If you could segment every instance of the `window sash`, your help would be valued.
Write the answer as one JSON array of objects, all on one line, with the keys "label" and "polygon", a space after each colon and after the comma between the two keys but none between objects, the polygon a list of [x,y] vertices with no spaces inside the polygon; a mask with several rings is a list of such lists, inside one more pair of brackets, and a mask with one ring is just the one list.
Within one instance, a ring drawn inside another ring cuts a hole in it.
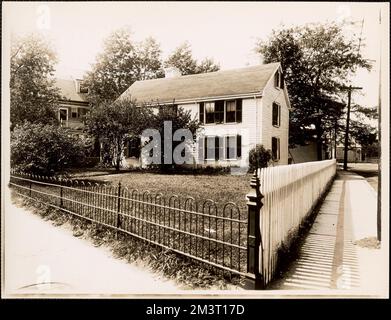
[{"label": "window sash", "polygon": [[272,125],[275,126],[279,127],[281,123],[281,106],[279,104],[275,103],[273,103],[272,106],[273,110],[272,111]]},{"label": "window sash", "polygon": [[204,159],[207,160],[214,160],[216,157],[216,137],[214,136],[205,136],[204,139],[204,149],[205,147],[204,155]]},{"label": "window sash", "polygon": [[199,105],[199,120],[201,124],[204,124],[205,118],[204,120],[205,115],[204,110],[204,104],[202,101]]},{"label": "window sash", "polygon": [[233,135],[231,136],[226,136],[225,139],[225,158],[228,160],[236,160],[240,158],[241,158],[241,148],[242,150],[241,141],[241,136],[239,135]]},{"label": "window sash", "polygon": [[226,159],[229,160],[236,160],[237,158],[237,149],[236,136],[226,136]]},{"label": "window sash", "polygon": [[215,123],[224,123],[224,101],[216,101],[215,104]]},{"label": "window sash", "polygon": [[236,100],[232,100],[230,101],[226,101],[226,121],[227,123],[232,122],[236,122]]},{"label": "window sash", "polygon": [[234,100],[220,100],[212,102],[199,102],[199,120],[201,124],[210,124],[231,123],[235,122],[239,123],[242,122],[242,99],[238,99]]},{"label": "window sash", "polygon": [[59,120],[62,121],[67,121],[68,119],[68,109],[62,108],[60,108],[59,111]]},{"label": "window sash", "polygon": [[276,161],[280,159],[280,139],[276,137],[272,137],[272,159]]},{"label": "window sash", "polygon": [[215,123],[215,106],[214,102],[206,102],[205,104],[204,102],[205,112],[205,123]]}]

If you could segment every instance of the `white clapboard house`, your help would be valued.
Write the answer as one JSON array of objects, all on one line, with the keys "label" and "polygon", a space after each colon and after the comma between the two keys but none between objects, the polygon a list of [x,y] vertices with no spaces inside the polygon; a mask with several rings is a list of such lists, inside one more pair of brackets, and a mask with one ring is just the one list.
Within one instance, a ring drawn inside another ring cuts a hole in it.
[{"label": "white clapboard house", "polygon": [[[167,69],[165,78],[141,81],[137,81],[128,88],[120,97],[133,99],[141,106],[152,105],[181,107],[185,110],[189,110],[193,117],[197,117],[202,124],[203,129],[200,133],[196,144],[192,147],[193,163],[200,165],[242,166],[248,158],[249,152],[257,143],[272,151],[273,157],[271,165],[288,164],[288,139],[290,103],[280,63],[271,63],[257,66],[192,75],[183,76],[174,68]],[[127,159],[132,158],[134,149],[130,144],[125,154]]]}]

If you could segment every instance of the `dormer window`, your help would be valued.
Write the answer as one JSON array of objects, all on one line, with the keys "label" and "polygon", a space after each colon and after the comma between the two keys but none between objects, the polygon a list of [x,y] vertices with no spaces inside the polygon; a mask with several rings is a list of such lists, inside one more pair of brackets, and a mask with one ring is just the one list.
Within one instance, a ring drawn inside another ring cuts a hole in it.
[{"label": "dormer window", "polygon": [[277,70],[274,76],[274,84],[276,88],[279,88],[283,89],[284,87],[284,78],[283,73],[279,70]]},{"label": "dormer window", "polygon": [[84,94],[88,93],[88,87],[84,84],[82,80],[76,80],[76,87],[77,93],[84,93]]},{"label": "dormer window", "polygon": [[89,92],[88,87],[86,87],[82,82],[80,85],[80,93],[84,93],[87,94]]}]

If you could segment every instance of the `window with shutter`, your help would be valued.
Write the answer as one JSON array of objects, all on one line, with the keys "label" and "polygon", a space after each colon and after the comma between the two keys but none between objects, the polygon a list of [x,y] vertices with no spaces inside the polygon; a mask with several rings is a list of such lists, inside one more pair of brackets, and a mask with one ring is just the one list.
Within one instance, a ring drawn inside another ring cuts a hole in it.
[{"label": "window with shutter", "polygon": [[276,137],[272,137],[272,158],[275,162],[276,161],[280,159],[280,139]]},{"label": "window with shutter", "polygon": [[226,136],[225,143],[225,153],[226,159],[233,160],[235,160],[241,157],[241,138],[240,134],[235,136]]},{"label": "window with shutter", "polygon": [[278,72],[277,70],[274,76],[274,86],[277,88],[279,88],[283,89],[284,87],[284,77],[283,73],[278,70]]},{"label": "window with shutter", "polygon": [[236,122],[240,123],[241,121],[242,123],[242,99],[237,99],[236,102]]},{"label": "window with shutter", "polygon": [[78,118],[78,108],[74,107],[72,107],[71,110],[71,118]]},{"label": "window with shutter", "polygon": [[232,122],[236,122],[236,100],[232,100],[230,101],[226,101],[226,121],[227,123]]},{"label": "window with shutter", "polygon": [[205,109],[206,119],[205,123],[214,123],[215,121],[215,106],[214,102],[206,102],[205,104],[204,102]]},{"label": "window with shutter", "polygon": [[204,124],[204,104],[202,101],[199,105],[199,122],[202,124]]},{"label": "window with shutter", "polygon": [[204,159],[211,160],[211,159],[215,159],[215,137],[213,136],[206,136],[204,140]]},{"label": "window with shutter", "polygon": [[221,137],[216,136],[215,139],[215,160],[219,160],[220,158],[221,150],[223,146],[223,143],[221,143],[220,138]]},{"label": "window with shutter", "polygon": [[215,113],[214,120],[215,118],[215,123],[223,123],[224,121],[224,101],[216,101],[215,104]]},{"label": "window with shutter", "polygon": [[272,106],[272,125],[278,127],[280,126],[280,111],[281,109],[279,104],[275,103],[273,103]]},{"label": "window with shutter", "polygon": [[241,158],[242,154],[242,142],[241,135],[237,135],[236,137],[237,149],[237,158]]}]

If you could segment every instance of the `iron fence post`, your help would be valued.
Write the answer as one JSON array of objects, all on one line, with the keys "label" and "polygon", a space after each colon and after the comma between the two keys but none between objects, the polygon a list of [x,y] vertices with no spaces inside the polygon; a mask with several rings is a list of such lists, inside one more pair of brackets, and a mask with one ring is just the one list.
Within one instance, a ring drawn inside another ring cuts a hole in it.
[{"label": "iron fence post", "polygon": [[251,191],[247,194],[248,220],[247,254],[247,283],[246,287],[250,289],[264,289],[264,281],[260,266],[262,264],[260,260],[263,256],[262,252],[260,222],[260,211],[263,205],[261,199],[262,201],[263,196],[260,191],[260,181],[256,170],[250,180]]},{"label": "iron fence post", "polygon": [[62,209],[63,205],[63,186],[62,179],[60,179],[60,206]]},{"label": "iron fence post", "polygon": [[118,188],[117,205],[117,219],[116,226],[119,230],[121,224],[120,217],[120,207],[121,191],[121,182],[119,182],[118,184]]},{"label": "iron fence post", "polygon": [[29,196],[31,199],[32,195],[32,183],[30,179],[29,188]]}]

